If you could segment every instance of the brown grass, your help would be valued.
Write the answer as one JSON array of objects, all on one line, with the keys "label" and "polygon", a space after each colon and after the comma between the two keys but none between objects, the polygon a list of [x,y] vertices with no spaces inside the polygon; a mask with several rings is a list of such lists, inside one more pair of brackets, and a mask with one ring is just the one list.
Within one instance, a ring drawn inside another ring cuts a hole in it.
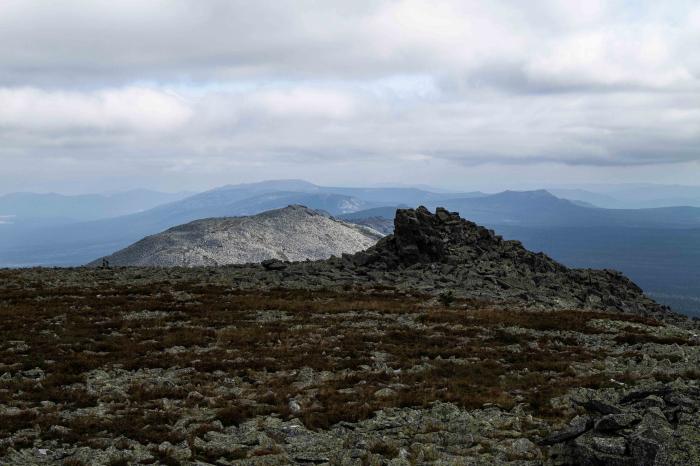
[{"label": "brown grass", "polygon": [[[213,421],[235,427],[258,416],[299,417],[309,428],[324,429],[342,421],[355,422],[370,418],[376,411],[391,407],[426,407],[436,401],[451,402],[470,410],[491,402],[507,410],[522,399],[535,416],[555,418],[565,415],[551,408],[550,400],[573,387],[601,387],[609,385],[610,374],[580,377],[570,368],[573,363],[591,364],[608,356],[607,352],[585,348],[585,335],[601,333],[588,323],[593,319],[612,319],[658,327],[658,321],[634,316],[585,311],[540,312],[504,308],[478,301],[450,300],[448,308],[425,296],[407,294],[388,289],[333,291],[274,290],[263,292],[231,290],[228,286],[178,280],[155,282],[118,283],[100,275],[100,287],[52,286],[49,280],[21,280],[24,272],[0,271],[0,362],[14,374],[40,367],[46,374],[42,381],[17,376],[0,382],[0,403],[24,408],[20,415],[0,415],[0,437],[7,438],[19,430],[39,426],[41,437],[77,445],[97,436],[125,437],[147,444],[168,441],[175,444],[217,429]],[[113,370],[195,368],[172,383],[138,379],[124,387],[129,400],[116,403],[110,416],[80,416],[61,422],[56,413],[116,401],[89,393],[86,386],[87,375],[96,369]],[[173,427],[188,411],[200,405],[211,408],[215,414],[188,436]],[[685,339],[657,337],[628,329],[618,336],[606,336],[612,343],[690,344]],[[334,378],[312,381],[310,386],[299,385],[299,372],[303,368],[334,373]],[[370,451],[391,459],[398,454],[392,445],[375,444]],[[223,395],[218,391],[231,380],[245,393],[242,397]],[[166,317],[137,320],[127,318],[132,312],[161,311]],[[273,450],[238,451],[229,460],[277,453]],[[31,349],[20,353],[9,351],[9,341],[25,341]],[[302,398],[302,412],[290,413],[289,399]],[[374,393],[389,386],[395,394],[381,399]],[[62,435],[50,431],[52,425],[62,424],[70,430]],[[264,318],[263,310],[284,314],[284,319]],[[175,460],[163,454],[155,462],[173,465]],[[196,460],[216,461],[201,451],[195,451]],[[46,399],[57,404],[50,409],[41,406]],[[174,409],[163,411],[163,399]],[[624,373],[614,375],[617,380],[626,381]],[[683,375],[698,379],[698,372]]]}]

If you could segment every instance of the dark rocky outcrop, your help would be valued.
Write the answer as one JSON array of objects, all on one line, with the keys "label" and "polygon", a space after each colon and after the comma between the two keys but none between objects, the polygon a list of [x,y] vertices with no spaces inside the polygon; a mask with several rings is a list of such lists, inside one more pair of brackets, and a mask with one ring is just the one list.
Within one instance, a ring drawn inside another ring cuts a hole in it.
[{"label": "dark rocky outcrop", "polygon": [[457,213],[438,208],[434,214],[424,207],[413,209],[399,209],[395,215],[395,233],[384,238],[368,250],[344,257],[345,261],[356,268],[377,272],[372,276],[390,278],[397,274],[404,280],[412,281],[412,276],[420,275],[424,286],[432,283],[435,288],[446,288],[461,296],[494,300],[510,300],[556,307],[606,309],[646,315],[666,316],[671,314],[669,310],[645,296],[640,288],[620,273],[610,270],[570,269],[541,253],[536,253],[526,250],[519,241],[505,240],[492,231],[461,218]]},{"label": "dark rocky outcrop", "polygon": [[265,270],[283,270],[287,268],[287,263],[284,262],[277,259],[269,259],[261,261],[261,264]]}]

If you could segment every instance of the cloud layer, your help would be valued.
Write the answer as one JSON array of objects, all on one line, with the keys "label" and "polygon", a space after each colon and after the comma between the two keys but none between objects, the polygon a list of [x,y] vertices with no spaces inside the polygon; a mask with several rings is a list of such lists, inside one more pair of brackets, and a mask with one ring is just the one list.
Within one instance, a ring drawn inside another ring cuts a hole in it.
[{"label": "cloud layer", "polygon": [[226,172],[261,177],[282,175],[295,165],[320,173],[346,165],[357,165],[359,174],[402,164],[417,182],[426,163],[455,168],[453,177],[484,164],[499,165],[514,176],[516,166],[551,164],[573,167],[616,167],[671,166],[698,162],[700,153],[700,7],[693,1],[641,2],[592,0],[578,4],[563,0],[481,2],[476,0],[238,1],[62,1],[6,0],[0,4],[0,159],[9,177],[42,160],[55,174],[103,176],[105,172],[156,177],[188,170],[195,176]]}]

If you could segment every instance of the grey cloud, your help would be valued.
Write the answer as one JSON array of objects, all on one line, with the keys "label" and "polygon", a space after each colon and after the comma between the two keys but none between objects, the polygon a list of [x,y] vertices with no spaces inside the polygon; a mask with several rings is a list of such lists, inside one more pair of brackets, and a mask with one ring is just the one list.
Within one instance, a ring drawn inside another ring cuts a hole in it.
[{"label": "grey cloud", "polygon": [[[485,3],[472,0],[444,0],[436,2],[412,0],[386,1],[375,0],[351,1],[279,0],[275,1],[213,0],[205,2],[190,0],[140,2],[135,0],[82,2],[75,0],[48,3],[37,0],[6,0],[0,8],[0,80],[6,84],[72,85],[98,86],[106,82],[128,83],[137,80],[173,81],[197,79],[326,78],[379,77],[399,73],[427,72],[440,75],[457,72],[471,76],[519,63],[521,76],[502,76],[501,81],[547,81],[564,88],[571,78],[574,86],[633,83],[638,78],[635,50],[646,45],[639,40],[646,34],[661,34],[672,56],[687,43],[693,33],[693,21],[672,30],[668,24],[651,22],[634,25],[615,21],[616,8],[595,5],[622,3],[591,1],[586,9],[568,2],[541,0],[525,8],[516,0]],[[629,65],[630,76],[615,76],[620,70],[610,70],[612,83],[595,80],[621,57],[620,69]],[[600,54],[599,60],[585,56],[589,53]],[[577,48],[584,63],[576,63]],[[666,67],[679,57],[669,56]]]},{"label": "grey cloud", "polygon": [[637,167],[692,163],[700,159],[700,60],[689,44],[700,40],[700,8],[685,2],[639,2],[632,12],[628,2],[592,0],[579,7],[565,0],[540,0],[523,7],[520,1],[481,2],[476,0],[246,1],[67,1],[7,0],[0,4],[0,144],[1,182],[31,169],[39,176],[167,177],[189,172],[214,181],[222,173],[274,175],[292,172],[325,174],[357,165],[359,180],[375,169],[392,177],[391,166],[416,177],[453,166],[451,176],[495,164],[514,170],[516,166],[558,164],[574,171],[592,167]]},{"label": "grey cloud", "polygon": [[352,51],[352,29],[359,15],[363,15],[363,2],[317,2],[312,0],[247,2],[242,0],[213,0],[205,2],[190,0],[141,2],[133,0],[84,2],[73,0],[57,3],[9,0],[0,6],[0,61],[2,68],[0,76],[5,83],[16,84],[68,85],[76,80],[87,86],[108,82],[127,82],[137,79],[172,80],[198,78],[216,78],[225,79],[264,75],[281,76],[316,73],[326,68],[342,67],[352,54],[360,55],[360,50]]}]

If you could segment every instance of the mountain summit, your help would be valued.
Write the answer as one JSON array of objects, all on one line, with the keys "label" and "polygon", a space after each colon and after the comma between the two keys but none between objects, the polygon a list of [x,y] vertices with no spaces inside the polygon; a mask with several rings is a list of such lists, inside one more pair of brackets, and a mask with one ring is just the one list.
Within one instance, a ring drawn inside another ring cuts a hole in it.
[{"label": "mountain summit", "polygon": [[[268,211],[257,215],[246,217],[215,218],[199,220],[175,227],[158,234],[147,237],[128,247],[105,258],[112,266],[210,266],[256,262],[272,259],[287,261],[317,260],[365,249],[374,244],[382,235],[368,228],[342,222],[318,211],[299,205],[293,205],[285,208]],[[102,263],[101,259],[90,264],[95,265]]]}]

